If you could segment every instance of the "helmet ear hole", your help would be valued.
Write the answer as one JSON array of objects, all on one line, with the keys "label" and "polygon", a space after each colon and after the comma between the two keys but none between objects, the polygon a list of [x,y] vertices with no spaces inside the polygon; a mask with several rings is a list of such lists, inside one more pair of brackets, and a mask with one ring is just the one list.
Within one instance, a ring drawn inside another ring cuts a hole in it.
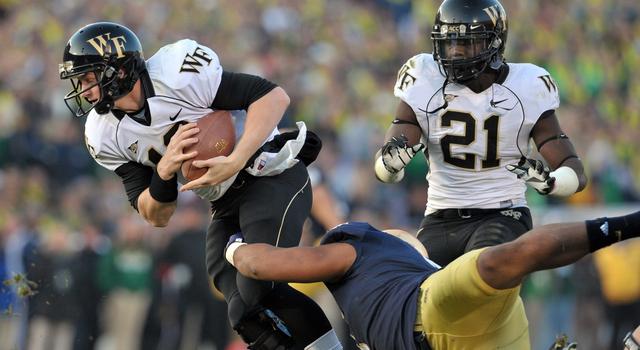
[{"label": "helmet ear hole", "polygon": [[111,79],[112,78],[114,73],[115,73],[115,68],[111,66],[108,66],[105,70],[104,75],[107,79]]}]

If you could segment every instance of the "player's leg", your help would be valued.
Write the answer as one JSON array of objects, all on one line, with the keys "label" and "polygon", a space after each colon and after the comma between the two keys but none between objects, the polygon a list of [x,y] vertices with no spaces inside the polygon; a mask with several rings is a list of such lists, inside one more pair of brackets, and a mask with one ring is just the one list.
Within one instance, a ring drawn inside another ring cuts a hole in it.
[{"label": "player's leg", "polygon": [[[302,227],[311,207],[312,195],[307,172],[303,164],[300,163],[277,176],[258,178],[250,184],[239,210],[240,226],[247,243],[265,243],[280,247],[290,247],[298,245],[302,231]],[[291,333],[297,348],[302,349],[332,330],[329,322],[315,302],[284,284],[279,285],[272,282],[263,282],[250,279],[238,274],[237,285],[244,301],[249,306],[261,304],[272,311],[283,320],[286,327]],[[288,303],[276,302],[278,293],[284,293],[292,298]]]},{"label": "player's leg", "polygon": [[480,223],[477,218],[462,218],[458,216],[444,217],[439,213],[435,213],[426,216],[422,221],[418,232],[417,237],[427,249],[430,259],[442,266],[445,266],[464,253],[466,245],[475,228]]},{"label": "player's leg", "polygon": [[486,215],[481,222],[475,225],[475,229],[469,239],[465,248],[465,252],[485,247],[493,246],[514,240],[532,228],[532,221],[530,209],[523,207],[521,208],[513,208],[502,210]]},{"label": "player's leg", "polygon": [[223,216],[221,212],[217,211],[209,227],[206,244],[207,264],[208,273],[213,279],[214,284],[223,294],[227,303],[229,320],[231,326],[252,349],[263,350],[283,350],[287,348],[286,342],[291,340],[289,336],[274,328],[278,321],[277,317],[259,305],[247,306],[240,294],[236,283],[237,271],[225,261],[223,251],[229,236],[239,231],[239,226],[234,223],[238,220],[232,217],[222,218],[216,218],[217,215]]},{"label": "player's leg", "polygon": [[519,296],[519,287],[503,290],[493,288],[483,281],[476,267],[477,259],[483,249],[465,254],[428,278],[421,287],[420,314],[423,330],[432,349],[494,349],[498,348],[519,349],[530,349],[527,321],[522,302]]},{"label": "player's leg", "polygon": [[510,288],[519,284],[524,277],[529,273],[540,270],[554,268],[571,264],[591,252],[623,240],[640,236],[640,211],[623,217],[604,218],[577,223],[557,224],[542,226],[526,233],[515,241],[486,249],[480,256],[478,260],[478,269],[484,281],[495,288]]},{"label": "player's leg", "polygon": [[232,266],[228,264],[224,258],[224,249],[229,236],[239,231],[239,227],[233,223],[234,220],[214,216],[208,228],[206,240],[206,261],[208,274],[212,278],[214,285],[223,295],[228,306],[228,313],[231,326],[236,325],[246,312],[246,307],[238,291],[236,284],[236,277],[237,271]]}]

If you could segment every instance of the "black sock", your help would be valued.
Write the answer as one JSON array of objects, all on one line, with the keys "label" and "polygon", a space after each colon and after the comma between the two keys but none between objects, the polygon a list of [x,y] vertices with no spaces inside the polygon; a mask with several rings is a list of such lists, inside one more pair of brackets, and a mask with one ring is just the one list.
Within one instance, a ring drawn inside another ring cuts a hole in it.
[{"label": "black sock", "polygon": [[631,214],[618,217],[606,218],[602,218],[586,221],[590,252],[592,252],[617,242],[636,237],[640,237],[640,211]]}]

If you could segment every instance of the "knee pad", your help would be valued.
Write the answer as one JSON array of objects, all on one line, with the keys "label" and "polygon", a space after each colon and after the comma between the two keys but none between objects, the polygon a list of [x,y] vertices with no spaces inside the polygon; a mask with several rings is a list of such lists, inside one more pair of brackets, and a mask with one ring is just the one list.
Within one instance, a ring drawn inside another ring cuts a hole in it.
[{"label": "knee pad", "polygon": [[283,350],[290,349],[293,345],[293,339],[289,330],[282,320],[269,309],[262,308],[245,316],[233,329],[240,335],[244,342],[248,344],[248,348],[254,350]]}]

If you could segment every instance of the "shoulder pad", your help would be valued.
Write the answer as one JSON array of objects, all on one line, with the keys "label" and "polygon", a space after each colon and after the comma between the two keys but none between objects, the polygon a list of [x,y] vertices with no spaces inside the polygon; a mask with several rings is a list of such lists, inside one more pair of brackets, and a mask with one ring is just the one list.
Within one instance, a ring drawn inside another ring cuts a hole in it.
[{"label": "shoulder pad", "polygon": [[405,62],[398,72],[396,83],[394,89],[396,92],[401,91],[405,91],[415,85],[418,80],[425,79],[432,79],[432,76],[438,76],[443,79],[439,71],[438,67],[431,54],[422,53],[414,56]]},{"label": "shoulder pad", "polygon": [[96,111],[91,111],[86,120],[85,125],[85,144],[91,157],[100,165],[112,171],[128,161],[122,156],[119,153],[115,138],[117,133],[117,126],[119,121],[110,113],[99,115]]},{"label": "shoulder pad", "polygon": [[209,107],[214,99],[220,84],[223,69],[215,52],[209,48],[192,40],[185,39],[161,48],[147,63],[149,75],[153,82],[156,95],[162,95],[183,100],[203,108]]},{"label": "shoulder pad", "polygon": [[510,87],[520,96],[528,101],[545,108],[541,112],[552,109],[556,109],[560,103],[558,86],[547,70],[534,64],[526,63],[513,64],[509,63],[510,68],[509,75],[504,84]]},{"label": "shoulder pad", "polygon": [[190,39],[184,39],[163,47],[147,61],[147,66],[150,76],[154,81],[158,81],[165,85],[170,89],[179,89],[189,84],[193,78],[200,74],[214,74],[218,71],[221,76],[222,70],[218,56],[213,50]]},{"label": "shoulder pad", "polygon": [[361,222],[350,222],[341,224],[332,229],[325,234],[320,243],[321,244],[326,244],[339,242],[349,240],[361,240],[367,232],[375,229],[367,223]]}]

